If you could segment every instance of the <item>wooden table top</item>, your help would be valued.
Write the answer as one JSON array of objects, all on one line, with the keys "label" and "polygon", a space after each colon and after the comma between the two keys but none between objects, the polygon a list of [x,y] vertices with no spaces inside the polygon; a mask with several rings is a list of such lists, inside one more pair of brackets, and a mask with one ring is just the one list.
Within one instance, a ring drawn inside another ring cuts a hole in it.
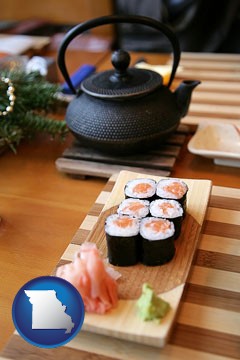
[{"label": "wooden table top", "polygon": [[[73,140],[71,134],[64,143],[55,142],[45,136],[39,135],[35,140],[23,142],[18,149],[17,156],[8,151],[0,155],[0,218],[0,260],[1,294],[0,301],[1,330],[0,347],[4,346],[9,339],[14,329],[11,316],[11,308],[14,297],[22,285],[34,277],[50,274],[55,267],[80,225],[106,184],[106,180],[97,178],[78,179],[67,176],[58,172],[55,166],[55,161]],[[185,144],[182,150],[171,175],[176,177],[204,179],[212,179],[213,185],[231,188],[239,188],[240,169],[215,165],[211,159],[199,157],[189,153]],[[239,109],[239,103],[228,100],[228,105],[218,104],[209,98],[195,100],[189,115],[189,123],[195,125],[199,118],[231,118],[235,121],[240,120]],[[224,70],[224,64],[228,65],[239,60],[234,56],[227,60],[220,56],[221,68],[210,71],[215,79],[206,80],[207,85],[213,87],[216,81],[239,84],[234,78],[227,79],[222,76],[216,80],[216,72],[226,74],[227,69]],[[70,58],[70,67],[72,72],[81,62],[94,62],[94,54],[84,54]],[[207,55],[197,56],[202,59],[202,64],[209,62]],[[166,359],[170,358],[171,354],[170,348],[165,355]],[[160,61],[157,55],[151,58],[156,63]],[[229,198],[234,199],[234,191],[231,191]],[[185,354],[180,339],[180,351]],[[109,60],[103,63],[102,68],[106,67]],[[236,357],[237,349],[231,356]],[[137,345],[132,346],[139,352]],[[185,62],[189,61],[186,54]],[[207,74],[201,74],[204,78]]]}]

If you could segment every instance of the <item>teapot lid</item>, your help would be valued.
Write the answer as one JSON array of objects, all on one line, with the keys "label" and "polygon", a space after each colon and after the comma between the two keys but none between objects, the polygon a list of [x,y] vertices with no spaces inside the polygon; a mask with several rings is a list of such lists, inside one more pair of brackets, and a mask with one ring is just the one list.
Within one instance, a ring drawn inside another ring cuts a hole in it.
[{"label": "teapot lid", "polygon": [[146,95],[162,85],[163,81],[162,76],[155,72],[150,70],[132,68],[128,68],[130,61],[130,55],[126,51],[119,49],[112,54],[112,63],[115,69],[94,74],[86,79],[81,84],[81,90],[86,93],[97,98],[112,99],[124,99]]}]

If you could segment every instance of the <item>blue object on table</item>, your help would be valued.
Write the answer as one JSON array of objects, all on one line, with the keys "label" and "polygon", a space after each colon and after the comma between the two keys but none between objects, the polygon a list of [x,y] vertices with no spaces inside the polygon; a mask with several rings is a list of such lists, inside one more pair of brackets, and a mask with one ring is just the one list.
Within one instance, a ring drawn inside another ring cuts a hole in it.
[{"label": "blue object on table", "polygon": [[[96,68],[94,65],[84,64],[75,72],[70,76],[72,83],[75,89],[78,89],[82,81],[86,78],[96,70]],[[61,89],[63,93],[68,94],[73,94],[72,90],[71,90],[66,82],[65,81],[62,85]]]}]

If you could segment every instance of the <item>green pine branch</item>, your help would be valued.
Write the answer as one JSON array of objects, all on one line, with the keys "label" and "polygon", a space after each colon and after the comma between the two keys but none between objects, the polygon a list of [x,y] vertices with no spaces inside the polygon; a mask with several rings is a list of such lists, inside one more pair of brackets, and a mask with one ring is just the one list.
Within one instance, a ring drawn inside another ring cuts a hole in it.
[{"label": "green pine branch", "polygon": [[16,153],[16,147],[17,147],[24,136],[22,130],[19,126],[12,124],[9,122],[5,120],[0,120],[0,147],[4,148],[5,146],[9,146],[11,150],[15,153]]},{"label": "green pine branch", "polygon": [[40,132],[42,133],[46,133],[50,135],[54,138],[54,137],[59,136],[63,140],[68,132],[65,121],[56,120],[36,113],[31,112],[27,112],[24,118],[19,118],[18,121],[19,126],[22,130],[24,135],[28,137],[28,134],[33,135],[36,133]]},{"label": "green pine branch", "polygon": [[[59,101],[56,97],[56,94],[59,89],[58,85],[47,82],[39,73],[35,72],[27,74],[25,72],[13,71],[2,71],[0,76],[9,77],[15,89],[14,94],[16,97],[13,111],[8,113],[6,116],[0,116],[0,146],[4,145],[8,145],[14,152],[22,139],[34,136],[38,132],[46,133],[54,138],[58,137],[63,140],[68,132],[68,131],[65,121],[61,121],[49,118],[48,113],[58,105]],[[3,111],[5,109],[9,102],[7,94],[7,85],[0,81],[0,110]]]}]

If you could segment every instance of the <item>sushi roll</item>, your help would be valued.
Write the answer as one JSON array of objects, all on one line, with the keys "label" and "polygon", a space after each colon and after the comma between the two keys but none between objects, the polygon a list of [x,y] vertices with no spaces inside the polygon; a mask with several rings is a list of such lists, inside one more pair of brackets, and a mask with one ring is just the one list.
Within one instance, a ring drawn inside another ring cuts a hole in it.
[{"label": "sushi roll", "polygon": [[124,200],[123,200],[121,204],[119,206],[117,210],[117,212],[118,214],[134,216],[134,217],[141,218],[148,216],[149,212],[149,206],[150,202],[148,200],[144,200],[138,199],[129,198]]},{"label": "sushi roll", "polygon": [[140,251],[139,244],[140,246],[139,237],[139,227],[140,223],[138,218],[131,217],[126,215],[113,214],[108,216],[105,222],[105,231],[106,235],[108,256],[110,264],[118,266],[128,266],[137,264],[139,260],[139,255]]},{"label": "sushi roll", "polygon": [[140,225],[140,235],[142,240],[141,245],[142,246],[141,253],[141,262],[146,265],[151,266],[161,265],[166,263],[170,261],[173,257],[175,253],[174,236],[175,229],[173,222],[169,221],[169,220],[152,217],[148,217],[141,220]]},{"label": "sushi roll", "polygon": [[156,192],[156,196],[161,199],[172,199],[177,201],[181,204],[183,208],[184,214],[185,216],[186,208],[186,200],[188,189],[188,187],[186,183],[179,179],[170,178],[166,179],[162,179],[157,183]]},{"label": "sushi roll", "polygon": [[146,200],[152,201],[155,197],[156,187],[156,181],[152,179],[144,178],[146,179],[140,178],[142,179],[135,179],[128,181],[124,188],[125,198],[132,198]]},{"label": "sushi roll", "polygon": [[150,212],[151,216],[155,217],[169,219],[167,220],[173,221],[175,228],[175,234],[174,236],[176,240],[180,235],[183,218],[183,209],[181,205],[178,201],[175,200],[159,199],[152,202],[151,201],[150,208]]}]

